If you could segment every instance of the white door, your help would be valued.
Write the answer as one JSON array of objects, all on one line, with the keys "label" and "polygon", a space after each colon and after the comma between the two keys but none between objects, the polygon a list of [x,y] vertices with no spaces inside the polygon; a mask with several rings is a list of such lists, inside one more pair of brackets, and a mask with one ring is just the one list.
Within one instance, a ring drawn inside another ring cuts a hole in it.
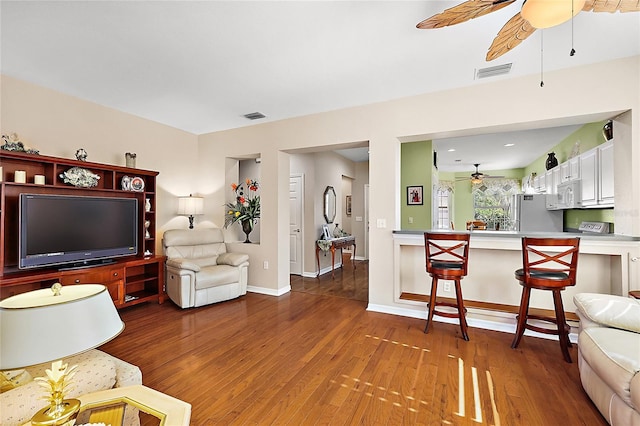
[{"label": "white door", "polygon": [[303,269],[303,240],[302,236],[303,210],[303,188],[304,176],[301,174],[290,175],[290,193],[289,197],[290,211],[290,274],[302,275]]}]

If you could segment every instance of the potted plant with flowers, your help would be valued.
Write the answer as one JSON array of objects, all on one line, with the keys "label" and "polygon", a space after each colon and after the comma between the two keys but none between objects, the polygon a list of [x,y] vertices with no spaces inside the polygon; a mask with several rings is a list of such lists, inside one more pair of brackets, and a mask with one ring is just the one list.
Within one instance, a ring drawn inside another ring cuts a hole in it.
[{"label": "potted plant with flowers", "polygon": [[253,229],[255,224],[260,217],[260,196],[256,194],[259,188],[259,183],[255,180],[247,179],[244,183],[237,184],[233,183],[231,187],[235,194],[235,201],[226,204],[225,222],[224,226],[225,228],[237,222],[241,223],[243,231],[246,235],[245,243],[250,243],[249,236]]}]

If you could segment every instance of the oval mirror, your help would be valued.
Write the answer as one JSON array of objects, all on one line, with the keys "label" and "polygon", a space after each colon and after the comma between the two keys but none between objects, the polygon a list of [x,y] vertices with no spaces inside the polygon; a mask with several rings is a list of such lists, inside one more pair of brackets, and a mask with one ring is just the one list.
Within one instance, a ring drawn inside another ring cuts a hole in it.
[{"label": "oval mirror", "polygon": [[334,188],[331,186],[327,186],[324,192],[324,216],[327,223],[333,223],[336,215],[336,194]]}]

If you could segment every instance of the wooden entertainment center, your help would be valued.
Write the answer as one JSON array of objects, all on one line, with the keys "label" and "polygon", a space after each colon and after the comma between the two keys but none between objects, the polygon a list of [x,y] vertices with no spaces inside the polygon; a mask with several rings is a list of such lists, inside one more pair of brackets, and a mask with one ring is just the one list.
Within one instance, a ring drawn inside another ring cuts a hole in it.
[{"label": "wooden entertainment center", "polygon": [[[0,299],[28,291],[49,287],[56,282],[66,285],[93,283],[104,284],[108,289],[117,308],[150,301],[164,302],[166,295],[164,291],[164,256],[155,255],[156,203],[156,177],[159,172],[19,152],[0,150],[0,241]],[[123,257],[103,265],[61,270],[57,267],[50,267],[24,270],[18,268],[19,210],[19,197],[20,193],[131,198],[138,199],[138,255]],[[89,188],[77,187],[65,183],[59,175],[73,167],[84,168],[99,176],[97,185]],[[129,189],[125,183],[133,177],[142,179],[144,186],[138,185],[135,190]],[[26,182],[16,182],[16,171],[25,171]],[[44,176],[44,183],[36,183],[35,175]]]}]

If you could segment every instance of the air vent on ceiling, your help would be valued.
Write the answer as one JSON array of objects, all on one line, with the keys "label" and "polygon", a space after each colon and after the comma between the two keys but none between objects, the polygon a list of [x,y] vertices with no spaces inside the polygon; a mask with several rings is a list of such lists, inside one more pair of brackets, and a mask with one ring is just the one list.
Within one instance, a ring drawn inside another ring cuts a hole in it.
[{"label": "air vent on ceiling", "polygon": [[476,72],[476,79],[486,78],[509,73],[512,67],[512,63],[508,63],[506,64],[490,67],[479,69]]},{"label": "air vent on ceiling", "polygon": [[259,112],[252,112],[254,113],[245,114],[244,117],[250,120],[254,120],[261,119],[266,117],[265,115]]}]

